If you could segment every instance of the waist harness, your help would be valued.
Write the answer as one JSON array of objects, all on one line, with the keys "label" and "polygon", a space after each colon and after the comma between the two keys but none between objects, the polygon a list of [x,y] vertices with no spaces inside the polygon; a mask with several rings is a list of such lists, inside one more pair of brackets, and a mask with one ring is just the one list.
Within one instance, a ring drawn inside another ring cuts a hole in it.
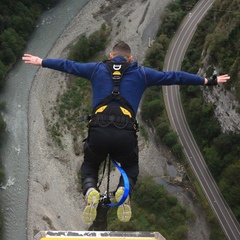
[{"label": "waist harness", "polygon": [[114,86],[111,94],[106,97],[97,105],[93,111],[92,115],[88,117],[90,127],[98,126],[103,127],[114,126],[119,129],[138,130],[138,126],[133,108],[127,100],[121,96],[120,91],[119,91],[121,79],[124,73],[128,68],[132,64],[128,62],[119,62],[119,63],[108,61],[104,61],[107,67],[110,72],[113,82]]}]

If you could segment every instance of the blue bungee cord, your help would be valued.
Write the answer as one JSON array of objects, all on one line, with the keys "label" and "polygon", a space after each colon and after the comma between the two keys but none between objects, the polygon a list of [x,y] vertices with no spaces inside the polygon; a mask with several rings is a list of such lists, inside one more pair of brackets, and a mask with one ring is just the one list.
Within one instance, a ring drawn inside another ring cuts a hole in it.
[{"label": "blue bungee cord", "polygon": [[120,172],[123,179],[124,185],[124,192],[122,197],[119,202],[118,202],[114,204],[110,203],[105,205],[113,207],[115,206],[119,206],[123,204],[127,198],[129,194],[130,188],[128,177],[125,171],[119,166],[115,160],[111,158],[111,160],[113,163],[117,168]]}]

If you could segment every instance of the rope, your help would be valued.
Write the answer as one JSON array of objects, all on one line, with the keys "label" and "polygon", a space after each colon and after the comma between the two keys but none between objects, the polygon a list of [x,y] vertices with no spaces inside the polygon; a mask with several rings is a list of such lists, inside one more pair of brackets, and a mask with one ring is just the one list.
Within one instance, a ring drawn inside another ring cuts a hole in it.
[{"label": "rope", "polygon": [[[117,164],[115,160],[110,157],[109,160],[109,166],[112,160],[113,163],[117,168],[120,172],[123,178],[124,184],[124,192],[122,197],[119,202],[118,202],[114,204],[107,204],[107,206],[111,206],[111,207],[115,206],[119,206],[123,204],[127,198],[129,194],[130,188],[128,177],[125,171]],[[108,181],[110,181],[110,173],[109,171],[109,176],[107,177],[109,177]],[[108,183],[109,185],[109,182]]]},{"label": "rope", "polygon": [[[110,200],[109,192],[110,186],[110,180],[111,166],[111,162],[113,162],[113,163],[120,172],[123,179],[124,185],[124,192],[122,197],[119,202],[118,202],[114,204],[110,203],[106,204],[106,205],[111,207],[118,206],[122,205],[125,201],[127,198],[129,194],[130,188],[129,180],[127,175],[125,171],[121,168],[113,158],[109,156],[108,167],[107,185],[107,200],[111,201]],[[104,163],[103,172],[103,177],[106,169],[107,158]],[[98,183],[98,188],[99,188],[102,182],[103,178],[102,176],[102,178],[99,184]]]},{"label": "rope", "polygon": [[111,164],[111,160],[109,156],[108,166],[108,170],[107,185],[107,199],[110,199],[109,194],[109,190],[110,186],[109,188],[110,182],[110,178]]},{"label": "rope", "polygon": [[106,166],[106,164],[107,160],[105,159],[104,163],[102,176],[101,180],[100,180],[98,185],[97,188],[99,189],[102,183],[104,177]]}]

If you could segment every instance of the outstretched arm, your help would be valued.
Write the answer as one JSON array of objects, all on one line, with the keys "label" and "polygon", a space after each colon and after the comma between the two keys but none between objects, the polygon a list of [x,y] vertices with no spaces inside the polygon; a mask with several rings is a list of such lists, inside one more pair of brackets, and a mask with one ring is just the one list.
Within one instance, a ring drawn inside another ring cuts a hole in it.
[{"label": "outstretched arm", "polygon": [[22,58],[23,62],[24,60],[26,64],[31,64],[37,66],[42,66],[42,59],[37,56],[34,56],[30,54],[24,54],[24,56]]}]

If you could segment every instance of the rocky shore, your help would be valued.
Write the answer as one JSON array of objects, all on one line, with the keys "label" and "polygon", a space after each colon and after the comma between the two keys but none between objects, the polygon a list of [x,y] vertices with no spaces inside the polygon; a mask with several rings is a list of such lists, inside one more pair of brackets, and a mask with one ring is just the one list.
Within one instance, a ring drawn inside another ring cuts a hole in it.
[{"label": "rocky shore", "polygon": [[[48,124],[47,119],[51,119],[52,110],[56,104],[56,96],[63,91],[65,87],[66,74],[46,69],[39,68],[32,86],[29,101],[29,155],[30,162],[28,214],[28,239],[32,240],[34,235],[41,230],[87,230],[88,226],[82,221],[82,211],[84,207],[83,197],[79,192],[77,188],[78,181],[77,174],[83,159],[82,155],[78,156],[74,155],[72,138],[66,130],[63,139],[64,150],[57,148],[49,135],[47,130]],[[111,36],[111,41],[106,51],[106,55],[108,55],[113,45],[119,40],[124,40],[131,46],[134,59],[141,64],[149,43],[149,38],[153,39],[158,28],[160,15],[164,12],[164,7],[172,0],[133,0],[129,1],[123,0],[114,1],[100,0],[95,0],[89,2],[72,21],[69,26],[65,29],[48,56],[52,58],[67,57],[68,50],[68,46],[74,43],[79,35],[84,34],[90,34],[99,29],[102,23],[110,25],[112,29]],[[168,150],[163,146],[157,145],[154,140],[150,138],[147,144],[139,134],[140,162],[140,174],[150,174],[155,177],[161,177],[167,173],[167,162],[173,161],[172,157]],[[182,203],[194,211],[198,217],[195,224],[192,225],[189,234],[189,239],[200,240],[204,240],[209,239],[209,230],[203,215],[200,212],[184,194],[180,192],[176,194]],[[118,174],[114,172],[112,178],[113,186],[117,182]],[[149,137],[152,133],[149,129]],[[37,53],[40,57],[42,53]]]}]

